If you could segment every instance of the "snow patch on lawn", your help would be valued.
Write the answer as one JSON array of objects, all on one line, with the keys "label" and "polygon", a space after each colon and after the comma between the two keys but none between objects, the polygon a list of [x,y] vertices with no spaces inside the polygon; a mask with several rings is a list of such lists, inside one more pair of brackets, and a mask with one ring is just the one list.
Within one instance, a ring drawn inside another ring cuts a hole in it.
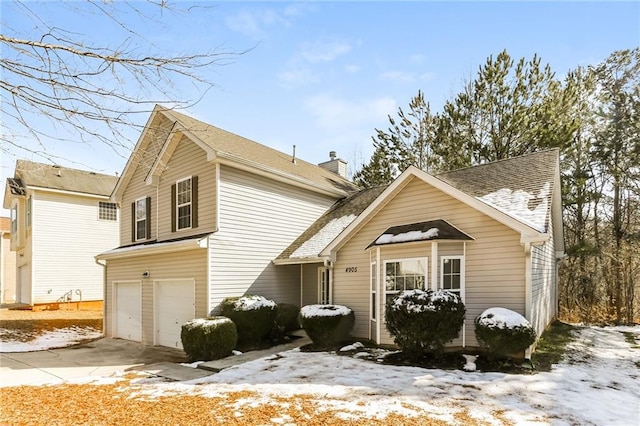
[{"label": "snow patch on lawn", "polygon": [[[37,336],[33,339],[25,342],[4,337],[0,344],[0,353],[32,352],[67,347],[77,344],[84,340],[88,340],[97,339],[103,337],[102,332],[90,327],[79,327],[76,326],[72,327],[52,330]],[[0,329],[0,334],[7,337],[9,330]]]}]

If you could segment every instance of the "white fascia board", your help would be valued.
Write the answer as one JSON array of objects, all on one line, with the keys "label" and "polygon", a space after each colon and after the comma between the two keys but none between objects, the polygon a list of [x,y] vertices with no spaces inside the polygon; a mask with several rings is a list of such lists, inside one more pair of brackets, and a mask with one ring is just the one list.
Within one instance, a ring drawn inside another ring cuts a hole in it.
[{"label": "white fascia board", "polygon": [[321,257],[317,256],[315,257],[295,258],[279,259],[275,259],[271,262],[275,265],[297,265],[306,264],[319,263],[323,263],[329,258],[325,257]]},{"label": "white fascia board", "polygon": [[118,248],[106,251],[94,257],[98,260],[109,260],[148,255],[153,255],[178,252],[208,247],[208,236],[178,241],[163,243],[158,243],[146,245],[140,245]]},{"label": "white fascia board", "polygon": [[111,199],[114,201],[121,201],[123,193],[132,177],[135,167],[139,162],[135,160],[137,152],[143,149],[143,145],[146,145],[145,141],[151,125],[155,118],[163,109],[160,105],[156,105],[153,110],[131,154],[129,157],[121,175],[117,182],[112,194]]},{"label": "white fascia board", "polygon": [[540,239],[546,241],[546,234],[542,234],[531,227],[519,221],[489,205],[457,189],[445,182],[411,165],[371,203],[335,240],[320,253],[321,256],[331,256],[331,252],[339,248],[352,231],[359,228],[369,217],[374,212],[388,200],[386,199],[407,184],[414,177],[419,179],[450,196],[488,216],[521,234],[521,238],[526,239],[532,238],[537,240]]},{"label": "white fascia board", "polygon": [[61,194],[77,196],[100,199],[104,200],[108,200],[111,198],[110,195],[103,195],[72,191],[49,188],[30,185],[26,185],[25,188],[29,190],[47,192]]}]

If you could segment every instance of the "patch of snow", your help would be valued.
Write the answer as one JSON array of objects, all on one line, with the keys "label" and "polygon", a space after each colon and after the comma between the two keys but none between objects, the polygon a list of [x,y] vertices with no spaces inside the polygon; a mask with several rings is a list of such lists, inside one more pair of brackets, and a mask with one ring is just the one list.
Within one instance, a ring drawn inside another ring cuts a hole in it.
[{"label": "patch of snow", "polygon": [[394,235],[395,234],[383,234],[376,240],[375,244],[379,245],[384,244],[418,241],[429,240],[437,237],[439,233],[439,228],[431,228],[426,231],[411,231]]},{"label": "patch of snow", "polygon": [[[512,216],[540,232],[546,232],[546,224],[547,214],[549,207],[548,197],[550,193],[550,183],[546,182],[537,195],[521,190],[514,191],[508,188],[503,188],[497,191],[476,198],[509,215]],[[529,204],[531,200],[540,200],[534,209],[530,209]]]},{"label": "patch of snow", "polygon": [[[399,309],[403,306],[405,306],[409,312],[417,312],[415,313],[430,311],[434,312],[436,309],[434,302],[442,301],[447,302],[457,302],[460,298],[455,294],[445,290],[438,290],[434,291],[428,290],[413,289],[411,290],[406,290],[399,294],[399,296],[394,299],[392,306],[395,309]],[[424,303],[415,303],[414,300],[420,301]]]},{"label": "patch of snow", "polygon": [[[75,326],[61,329],[56,329],[35,337],[33,340],[25,342],[3,338],[0,344],[0,353],[6,353],[29,352],[68,347],[79,343],[83,340],[97,339],[103,337],[102,331],[89,327],[80,327]],[[1,334],[5,335],[6,330],[2,330]]]},{"label": "patch of snow", "polygon": [[236,301],[234,306],[237,310],[244,311],[255,310],[259,309],[263,307],[269,307],[272,309],[276,308],[276,303],[272,300],[266,299],[265,297],[257,295],[252,295],[250,296],[242,296]]},{"label": "patch of snow", "polygon": [[361,348],[364,348],[364,344],[360,342],[356,342],[350,345],[347,345],[339,349],[340,352],[354,351]]},{"label": "patch of snow", "polygon": [[519,327],[530,327],[531,325],[528,320],[518,313],[508,309],[500,307],[495,307],[485,310],[478,318],[478,323],[490,328],[511,329]]},{"label": "patch of snow", "polygon": [[216,325],[233,321],[226,317],[216,317],[214,318],[197,318],[189,321],[184,325],[189,324],[207,326]]},{"label": "patch of snow", "polygon": [[242,355],[243,353],[243,352],[236,350],[232,350],[232,355]]},{"label": "patch of snow", "polygon": [[333,219],[329,222],[319,231],[306,241],[291,254],[290,258],[300,258],[316,256],[330,243],[350,224],[355,220],[356,216],[352,214]]},{"label": "patch of snow", "polygon": [[193,368],[196,368],[201,364],[205,362],[206,361],[195,361],[197,362],[189,363],[180,363],[181,367],[182,366]]},{"label": "patch of snow", "polygon": [[331,316],[341,316],[348,315],[352,310],[346,306],[338,305],[316,304],[314,305],[306,305],[301,308],[300,313],[304,318],[324,317]]},{"label": "patch of snow", "polygon": [[463,370],[468,372],[472,372],[476,371],[476,364],[475,362],[477,358],[477,355],[472,355],[462,354],[465,359],[465,365],[463,366]]}]

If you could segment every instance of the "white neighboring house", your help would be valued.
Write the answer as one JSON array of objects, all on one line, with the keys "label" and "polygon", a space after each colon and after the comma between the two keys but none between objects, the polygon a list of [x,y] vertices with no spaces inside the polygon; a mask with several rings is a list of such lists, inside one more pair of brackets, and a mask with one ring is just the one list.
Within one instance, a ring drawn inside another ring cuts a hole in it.
[{"label": "white neighboring house", "polygon": [[43,309],[70,308],[101,308],[103,299],[103,267],[95,262],[94,255],[118,245],[119,237],[119,211],[117,205],[109,200],[118,178],[109,175],[22,160],[18,160],[13,178],[7,178],[4,196],[3,207],[10,210],[11,230],[11,250],[16,252],[16,303],[24,304]]}]

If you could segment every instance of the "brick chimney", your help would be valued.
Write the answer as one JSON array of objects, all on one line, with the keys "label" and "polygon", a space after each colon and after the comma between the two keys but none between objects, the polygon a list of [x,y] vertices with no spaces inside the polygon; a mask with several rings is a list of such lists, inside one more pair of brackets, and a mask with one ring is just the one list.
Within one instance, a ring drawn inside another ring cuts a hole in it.
[{"label": "brick chimney", "polygon": [[347,177],[347,162],[337,157],[335,151],[330,151],[329,155],[331,160],[325,162],[319,163],[318,166],[324,169],[332,172],[346,179]]}]

